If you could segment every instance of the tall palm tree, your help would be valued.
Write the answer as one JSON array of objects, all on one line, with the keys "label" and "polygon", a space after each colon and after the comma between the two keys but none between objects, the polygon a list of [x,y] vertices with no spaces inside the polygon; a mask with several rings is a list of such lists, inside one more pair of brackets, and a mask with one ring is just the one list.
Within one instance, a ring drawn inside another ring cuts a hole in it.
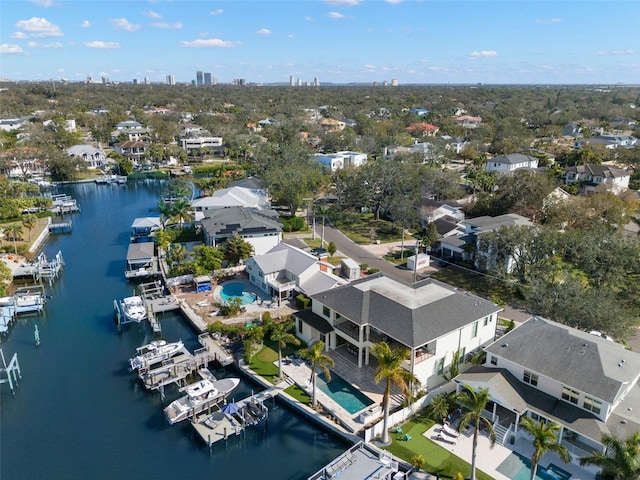
[{"label": "tall palm tree", "polygon": [[432,398],[427,408],[427,414],[435,420],[441,420],[443,424],[450,411],[451,407],[451,402],[448,394],[442,393]]},{"label": "tall palm tree", "polygon": [[285,348],[287,344],[299,345],[300,343],[299,339],[294,336],[291,332],[294,326],[293,321],[285,321],[285,322],[274,324],[271,331],[270,337],[272,341],[276,342],[278,349],[278,366],[279,378],[282,378],[282,349]]},{"label": "tall palm tree", "polygon": [[20,238],[23,229],[22,225],[16,224],[11,224],[3,227],[4,232],[7,233],[12,240],[14,245],[14,252],[17,256],[17,246],[16,242],[18,238]]},{"label": "tall palm tree", "polygon": [[193,220],[194,216],[193,210],[191,204],[188,200],[182,199],[177,199],[173,204],[171,210],[171,218],[178,220],[181,229],[185,221],[189,221]]},{"label": "tall palm tree", "polygon": [[160,220],[164,228],[172,215],[172,204],[164,201],[162,199],[158,201],[154,210],[160,214]]},{"label": "tall palm tree", "polygon": [[623,441],[604,433],[600,441],[606,448],[605,453],[597,452],[580,458],[580,465],[594,465],[602,468],[603,473],[612,475],[617,480],[636,480],[640,478],[640,432],[636,432]]},{"label": "tall palm tree", "polygon": [[495,433],[492,425],[489,420],[483,417],[482,413],[491,397],[488,388],[481,388],[476,391],[469,385],[465,385],[464,390],[457,395],[457,402],[463,410],[460,420],[459,429],[462,429],[468,425],[472,425],[473,429],[472,459],[470,480],[476,480],[476,463],[478,436],[482,423],[487,427],[492,447],[495,442]]},{"label": "tall palm tree", "polygon": [[555,453],[566,463],[570,462],[571,458],[566,447],[557,442],[561,426],[553,422],[536,421],[526,416],[521,419],[519,426],[532,437],[534,450],[531,457],[531,474],[530,479],[535,480],[539,462],[543,455],[548,451]]},{"label": "tall palm tree", "polygon": [[332,358],[324,354],[325,343],[321,341],[318,341],[309,347],[299,351],[299,355],[311,363],[312,400],[312,405],[315,409],[317,403],[316,392],[316,379],[317,369],[320,369],[326,378],[328,383],[331,379],[330,369],[326,366],[334,366],[334,362]]},{"label": "tall palm tree", "polygon": [[410,387],[412,383],[419,384],[419,381],[414,374],[403,367],[402,363],[409,358],[409,350],[405,348],[397,348],[392,350],[386,342],[379,342],[372,347],[371,351],[378,361],[378,365],[374,379],[376,383],[384,380],[386,382],[383,400],[383,432],[382,443],[389,443],[388,422],[391,391],[391,386],[395,384],[406,396],[410,396]]}]

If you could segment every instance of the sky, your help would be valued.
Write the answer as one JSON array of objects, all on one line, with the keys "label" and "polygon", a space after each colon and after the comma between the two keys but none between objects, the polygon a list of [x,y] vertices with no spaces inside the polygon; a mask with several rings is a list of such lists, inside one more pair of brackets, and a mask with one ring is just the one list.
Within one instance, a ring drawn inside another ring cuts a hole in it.
[{"label": "sky", "polygon": [[0,79],[85,81],[89,75],[98,80],[104,75],[112,81],[129,82],[146,78],[153,82],[163,82],[169,74],[179,83],[195,81],[197,71],[211,72],[219,83],[230,83],[238,77],[250,83],[289,83],[291,76],[306,83],[318,78],[320,84],[370,83],[397,80],[399,84],[640,84],[640,0],[496,0],[226,0],[138,0],[116,1],[75,0],[1,0],[0,5]]}]

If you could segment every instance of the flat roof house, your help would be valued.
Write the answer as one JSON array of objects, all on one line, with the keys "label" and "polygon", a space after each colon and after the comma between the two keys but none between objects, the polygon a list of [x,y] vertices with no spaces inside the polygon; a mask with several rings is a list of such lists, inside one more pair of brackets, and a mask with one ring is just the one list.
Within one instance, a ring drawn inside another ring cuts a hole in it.
[{"label": "flat roof house", "polygon": [[331,154],[315,154],[314,157],[318,162],[332,172],[334,172],[347,166],[358,167],[366,163],[368,157],[366,153],[346,151],[342,151]]},{"label": "flat roof house", "polygon": [[640,430],[640,355],[626,349],[623,345],[546,319],[533,317],[485,348],[487,356],[485,366],[474,366],[454,379],[460,385],[468,384],[474,388],[489,388],[492,400],[488,408],[489,417],[497,427],[498,441],[502,442],[509,435],[518,435],[518,425],[522,416],[529,416],[536,420],[543,419],[557,423],[561,426],[560,440],[575,460],[595,450],[602,451],[601,436],[606,433],[622,440]]},{"label": "flat roof house", "polygon": [[430,278],[410,285],[380,274],[376,274],[333,289],[311,295],[312,304],[310,308],[297,313],[296,335],[309,344],[321,339],[325,343],[327,351],[343,349],[351,354],[355,365],[359,368],[370,364],[372,346],[381,341],[387,342],[391,348],[404,347],[410,351],[410,358],[402,366],[413,373],[420,381],[422,386],[430,388],[443,382],[442,374],[449,366],[455,352],[460,352],[460,364],[466,363],[471,353],[494,340],[498,314],[502,309],[491,302]]}]

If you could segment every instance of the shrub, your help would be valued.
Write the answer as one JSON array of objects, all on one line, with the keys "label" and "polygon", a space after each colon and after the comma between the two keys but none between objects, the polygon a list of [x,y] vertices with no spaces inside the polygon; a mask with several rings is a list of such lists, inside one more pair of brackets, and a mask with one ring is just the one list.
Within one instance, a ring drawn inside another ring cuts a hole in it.
[{"label": "shrub", "polygon": [[280,217],[280,220],[283,224],[285,231],[292,232],[303,230],[306,228],[306,224],[305,220],[301,217],[293,216],[295,217]]},{"label": "shrub", "polygon": [[300,294],[295,297],[296,304],[299,309],[303,309],[307,308],[310,304],[310,299],[302,294]]},{"label": "shrub", "polygon": [[380,270],[376,268],[372,268],[368,270],[369,275],[370,274],[374,274],[379,272]]},{"label": "shrub", "polygon": [[511,319],[508,324],[507,329],[506,327],[505,333],[507,333],[511,331],[515,328],[515,321],[512,319]]}]

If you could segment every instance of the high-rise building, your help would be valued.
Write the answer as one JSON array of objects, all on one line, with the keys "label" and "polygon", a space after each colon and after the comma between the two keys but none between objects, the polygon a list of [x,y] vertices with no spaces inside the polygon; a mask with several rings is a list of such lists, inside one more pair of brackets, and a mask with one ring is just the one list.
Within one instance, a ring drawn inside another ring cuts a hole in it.
[{"label": "high-rise building", "polygon": [[171,85],[175,85],[175,79],[174,75],[166,75],[166,84]]},{"label": "high-rise building", "polygon": [[138,85],[138,80],[139,79],[135,78],[133,80],[133,85]]},{"label": "high-rise building", "polygon": [[290,86],[295,86],[295,79],[294,75],[291,75],[290,78]]},{"label": "high-rise building", "polygon": [[145,77],[144,80],[144,84],[146,85],[150,85],[151,83],[150,79],[147,77]]},{"label": "high-rise building", "polygon": [[300,79],[297,79],[297,86],[302,86],[303,84],[302,79],[298,78]]},{"label": "high-rise building", "polygon": [[197,71],[196,74],[196,85],[201,86],[204,84],[204,79],[203,72],[201,71]]},{"label": "high-rise building", "polygon": [[319,86],[320,86],[319,78],[318,77],[314,77],[314,86],[318,87]]},{"label": "high-rise building", "polygon": [[218,80],[216,76],[214,76],[213,75],[212,80],[213,85],[217,85],[218,84]]},{"label": "high-rise building", "polygon": [[204,85],[208,85],[208,86],[212,85],[212,76],[210,72],[205,72],[204,75]]},{"label": "high-rise building", "polygon": [[102,84],[106,84],[105,85],[109,83],[109,77],[107,76],[102,76],[101,78]]},{"label": "high-rise building", "polygon": [[392,79],[391,82],[391,86],[397,87],[398,85],[399,87],[399,83],[397,79]]}]

